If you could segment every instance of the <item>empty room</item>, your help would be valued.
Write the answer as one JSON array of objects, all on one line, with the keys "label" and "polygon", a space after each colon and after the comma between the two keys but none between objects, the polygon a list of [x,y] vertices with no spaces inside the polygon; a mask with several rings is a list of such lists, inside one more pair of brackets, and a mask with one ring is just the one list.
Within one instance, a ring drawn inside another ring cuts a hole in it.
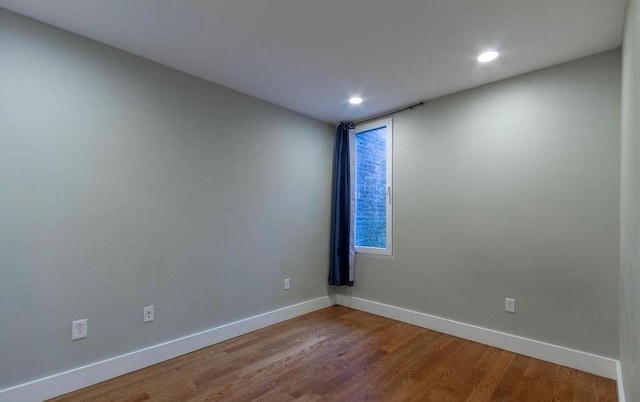
[{"label": "empty room", "polygon": [[49,0],[0,0],[0,402],[65,401],[601,401],[640,402],[640,0],[260,0]]}]

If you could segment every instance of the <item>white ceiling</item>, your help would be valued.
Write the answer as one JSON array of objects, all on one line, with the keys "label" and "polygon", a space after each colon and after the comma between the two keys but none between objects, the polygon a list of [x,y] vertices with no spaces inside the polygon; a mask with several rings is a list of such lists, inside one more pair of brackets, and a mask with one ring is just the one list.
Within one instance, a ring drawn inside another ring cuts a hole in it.
[{"label": "white ceiling", "polygon": [[[0,0],[0,6],[305,114],[329,122],[355,120],[406,105],[620,46],[626,0],[199,0]],[[486,48],[497,48],[503,55],[490,65],[477,65],[476,54]],[[357,93],[366,100],[359,106],[349,105],[346,100]]]}]

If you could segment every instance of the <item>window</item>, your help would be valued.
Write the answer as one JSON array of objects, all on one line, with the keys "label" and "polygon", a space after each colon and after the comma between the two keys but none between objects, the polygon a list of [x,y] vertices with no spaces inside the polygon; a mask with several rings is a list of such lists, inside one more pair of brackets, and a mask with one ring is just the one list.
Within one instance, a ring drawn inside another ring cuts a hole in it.
[{"label": "window", "polygon": [[352,194],[355,201],[355,247],[357,253],[392,255],[392,119],[386,119],[358,126],[351,132],[351,138]]}]

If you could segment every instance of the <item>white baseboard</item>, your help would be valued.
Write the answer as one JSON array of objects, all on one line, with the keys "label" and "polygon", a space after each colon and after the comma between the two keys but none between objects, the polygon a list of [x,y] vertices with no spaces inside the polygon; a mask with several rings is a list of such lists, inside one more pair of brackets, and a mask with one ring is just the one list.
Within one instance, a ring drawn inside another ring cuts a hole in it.
[{"label": "white baseboard", "polygon": [[430,329],[495,347],[579,370],[612,379],[617,379],[616,360],[601,356],[510,334],[410,310],[364,299],[337,294],[336,298],[337,304]]},{"label": "white baseboard", "polygon": [[194,351],[268,326],[336,304],[345,306],[463,338],[605,377],[618,380],[619,402],[625,402],[620,363],[616,360],[543,342],[402,308],[355,297],[334,294],[307,301],[237,321],[146,348],[5,389],[0,391],[0,402],[40,401],[58,396],[186,354]]},{"label": "white baseboard", "polygon": [[625,394],[624,391],[623,378],[621,365],[620,361],[617,361],[616,364],[617,385],[618,397],[618,402],[626,402]]},{"label": "white baseboard", "polygon": [[333,305],[333,300],[328,296],[318,298],[289,306],[220,326],[163,343],[56,374],[9,388],[0,391],[0,402],[40,401],[58,396],[70,392],[131,372],[156,364],[179,356],[277,323]]}]

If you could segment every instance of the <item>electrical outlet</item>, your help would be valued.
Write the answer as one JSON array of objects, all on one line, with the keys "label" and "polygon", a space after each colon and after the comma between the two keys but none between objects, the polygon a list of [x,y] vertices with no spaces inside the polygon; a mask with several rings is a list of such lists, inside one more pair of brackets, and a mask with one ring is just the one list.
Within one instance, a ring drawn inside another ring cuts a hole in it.
[{"label": "electrical outlet", "polygon": [[506,312],[515,313],[515,299],[511,298],[505,298],[505,310]]},{"label": "electrical outlet", "polygon": [[284,288],[285,290],[289,290],[290,288],[290,280],[291,279],[288,278],[284,279]]},{"label": "electrical outlet", "polygon": [[83,319],[81,320],[73,321],[72,324],[72,340],[82,339],[87,337],[88,330],[88,326],[87,319]]},{"label": "electrical outlet", "polygon": [[154,320],[154,306],[148,306],[143,308],[143,322],[150,322]]}]

